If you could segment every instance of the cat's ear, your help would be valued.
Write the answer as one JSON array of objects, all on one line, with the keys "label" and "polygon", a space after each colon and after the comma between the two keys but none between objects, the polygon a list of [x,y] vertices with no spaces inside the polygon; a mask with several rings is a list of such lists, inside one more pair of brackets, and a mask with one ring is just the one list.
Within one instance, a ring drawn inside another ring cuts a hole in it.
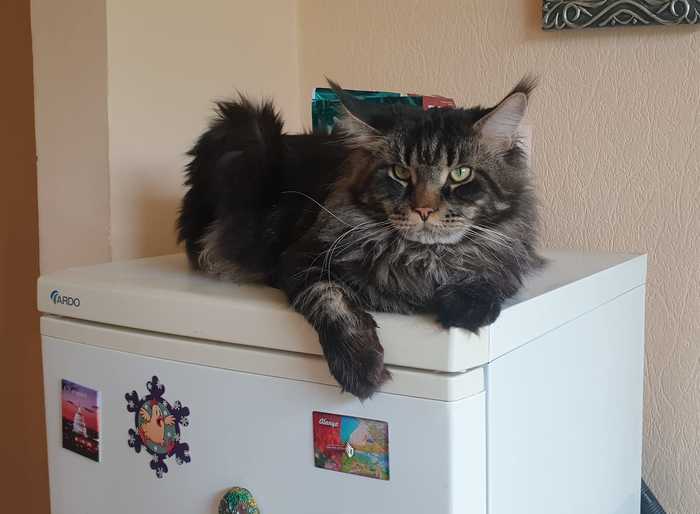
[{"label": "cat's ear", "polygon": [[528,136],[529,131],[525,130],[521,125],[527,109],[529,95],[536,85],[536,80],[531,77],[524,77],[506,97],[485,115],[475,123],[474,129],[481,139],[502,149],[512,148],[516,144],[524,150],[529,149]]},{"label": "cat's ear", "polygon": [[370,147],[381,142],[383,135],[381,130],[375,126],[379,116],[381,115],[380,109],[374,104],[357,99],[345,91],[335,82],[327,78],[328,83],[338,97],[341,103],[341,116],[336,125],[339,131],[346,136],[346,143],[355,146]]}]

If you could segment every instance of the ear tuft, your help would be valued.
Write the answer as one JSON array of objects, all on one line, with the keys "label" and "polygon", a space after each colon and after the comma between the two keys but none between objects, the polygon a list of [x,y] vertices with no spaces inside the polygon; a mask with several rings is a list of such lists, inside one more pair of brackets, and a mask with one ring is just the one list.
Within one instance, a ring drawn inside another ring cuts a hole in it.
[{"label": "ear tuft", "polygon": [[537,79],[531,75],[526,75],[511,91],[505,98],[475,124],[474,128],[483,138],[508,145],[516,144],[522,138],[521,124],[527,109],[528,97],[537,85]]},{"label": "ear tuft", "polygon": [[381,132],[372,126],[370,122],[372,115],[372,109],[362,101],[357,99],[342,89],[338,83],[326,77],[328,84],[338,97],[342,107],[341,112],[341,116],[336,125],[339,131],[344,134],[346,144],[350,146],[359,147],[370,147],[379,142],[382,136]]},{"label": "ear tuft", "polygon": [[534,89],[538,86],[539,80],[535,75],[530,74],[526,74],[511,91],[509,94],[520,93],[524,93],[528,98]]},{"label": "ear tuft", "polygon": [[338,83],[326,76],[324,76],[325,79],[331,89],[337,93],[335,94],[344,93],[343,89],[342,88]]}]

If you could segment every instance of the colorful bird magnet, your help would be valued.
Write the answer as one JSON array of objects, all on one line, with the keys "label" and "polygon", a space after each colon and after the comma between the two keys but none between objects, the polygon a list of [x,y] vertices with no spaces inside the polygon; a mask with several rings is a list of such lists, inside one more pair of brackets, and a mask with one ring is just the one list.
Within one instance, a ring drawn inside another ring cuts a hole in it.
[{"label": "colorful bird magnet", "polygon": [[175,462],[179,465],[190,462],[189,445],[181,441],[181,427],[187,427],[190,410],[178,401],[171,404],[164,398],[165,386],[160,383],[157,376],[153,376],[146,384],[148,394],[142,399],[136,391],[124,394],[127,402],[127,411],[134,414],[134,428],[129,429],[128,445],[140,454],[142,447],[151,455],[150,468],[154,470],[158,478],[162,478],[164,474],[168,472],[168,467],[165,460],[171,457],[175,457]]}]

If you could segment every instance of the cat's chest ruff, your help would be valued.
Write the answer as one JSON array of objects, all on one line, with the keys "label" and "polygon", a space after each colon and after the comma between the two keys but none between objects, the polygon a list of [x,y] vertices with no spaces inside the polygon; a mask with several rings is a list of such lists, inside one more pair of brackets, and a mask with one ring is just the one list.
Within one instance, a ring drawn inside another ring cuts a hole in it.
[{"label": "cat's chest ruff", "polygon": [[408,250],[398,245],[390,247],[384,252],[373,260],[368,272],[368,278],[370,283],[377,288],[408,295],[428,298],[432,296],[436,289],[457,279],[459,274],[450,262],[446,253],[429,247]]}]

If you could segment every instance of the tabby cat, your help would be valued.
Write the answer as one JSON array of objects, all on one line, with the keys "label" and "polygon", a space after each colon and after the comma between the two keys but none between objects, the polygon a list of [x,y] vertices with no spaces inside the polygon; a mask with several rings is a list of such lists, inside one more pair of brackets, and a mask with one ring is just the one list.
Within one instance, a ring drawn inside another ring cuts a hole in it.
[{"label": "tabby cat", "polygon": [[217,116],[192,148],[178,228],[193,268],[230,280],[258,282],[282,289],[292,305],[316,330],[330,370],[343,389],[364,400],[389,378],[374,319],[368,311],[400,313],[434,312],[443,327],[460,327],[474,332],[498,318],[503,301],[516,293],[525,275],[543,264],[536,251],[537,217],[527,134],[521,124],[535,80],[526,77],[495,107],[422,109],[401,105],[381,105],[358,100],[330,81],[344,108],[334,133],[284,134],[281,118],[269,101],[258,105],[244,98],[218,103]]}]

